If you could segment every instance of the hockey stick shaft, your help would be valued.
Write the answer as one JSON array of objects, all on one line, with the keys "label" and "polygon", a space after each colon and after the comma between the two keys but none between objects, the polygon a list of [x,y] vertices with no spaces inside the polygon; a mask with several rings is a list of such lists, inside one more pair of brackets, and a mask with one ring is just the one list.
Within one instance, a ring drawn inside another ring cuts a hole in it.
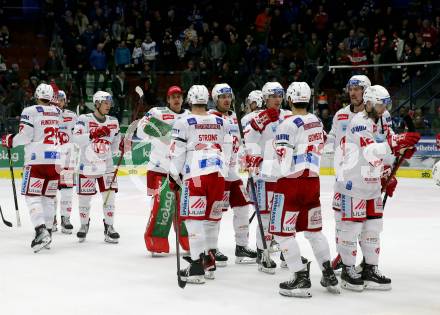
[{"label": "hockey stick shaft", "polygon": [[[266,242],[263,224],[262,225],[261,213],[259,207],[253,175],[250,171],[248,178],[249,184],[250,188],[251,186],[251,191],[254,202],[255,211],[258,223],[258,226],[263,245],[264,253],[263,257],[268,263],[270,260],[270,258]],[[234,103],[234,109],[236,113],[237,117],[237,124],[239,128],[239,131],[244,150],[246,151],[246,145],[244,136],[243,127],[241,123],[241,118],[237,109],[235,102]]]},{"label": "hockey stick shaft", "polygon": [[177,204],[178,199],[177,192],[174,188],[173,190],[174,191],[175,203],[175,238],[176,254],[176,258],[177,274],[178,286],[183,289],[186,285],[186,281],[182,280],[182,279],[180,275],[180,246],[179,242],[180,230],[180,223],[181,225],[179,213],[179,208]]},{"label": "hockey stick shaft", "polygon": [[[112,186],[115,181],[118,171],[123,159],[125,150],[124,151],[124,152],[120,154],[120,156],[117,163],[116,168],[113,175],[112,179],[104,201],[104,206],[106,206],[112,190]],[[125,140],[124,136],[121,141],[123,141]]]},{"label": "hockey stick shaft", "polygon": [[[388,178],[387,179],[384,185],[384,189],[386,189],[386,188],[393,176],[395,176],[398,170],[405,159],[404,158],[404,152],[402,155],[397,158],[396,159],[394,162],[392,171]],[[383,206],[384,208],[388,198],[388,195],[385,191],[385,195],[383,199]]]},{"label": "hockey stick shaft", "polygon": [[11,227],[12,227],[12,223],[6,220],[5,219],[3,215],[3,213],[0,205],[0,214],[3,222],[6,226]]},{"label": "hockey stick shaft", "polygon": [[21,223],[19,211],[18,206],[17,195],[15,183],[15,179],[11,154],[11,149],[9,148],[8,147],[7,151],[9,163],[9,167],[11,176],[11,180],[13,191],[14,200],[15,206],[16,216],[17,226],[20,227],[21,227]]}]

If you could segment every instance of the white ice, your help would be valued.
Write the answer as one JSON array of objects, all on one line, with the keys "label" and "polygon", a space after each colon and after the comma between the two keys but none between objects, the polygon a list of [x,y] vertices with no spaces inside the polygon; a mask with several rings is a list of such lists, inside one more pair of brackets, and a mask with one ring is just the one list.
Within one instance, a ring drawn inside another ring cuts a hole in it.
[{"label": "white ice", "polygon": [[[138,177],[121,177],[120,182],[120,191],[117,196],[115,227],[122,236],[118,245],[103,243],[102,212],[99,207],[100,197],[93,198],[90,232],[85,243],[78,243],[75,235],[80,223],[74,198],[73,222],[75,230],[73,235],[64,235],[59,232],[55,233],[51,249],[35,254],[29,249],[34,233],[23,199],[19,195],[19,206],[23,227],[15,228],[15,216],[10,180],[0,180],[0,204],[7,219],[14,223],[14,228],[8,228],[0,222],[0,314],[6,315],[19,314],[107,314],[280,314],[440,314],[440,247],[440,187],[434,185],[432,180],[410,179],[401,179],[394,197],[389,199],[386,207],[380,266],[384,274],[392,278],[393,289],[388,292],[367,292],[357,293],[343,290],[341,296],[333,296],[319,285],[320,273],[317,264],[313,261],[311,272],[313,297],[309,299],[286,298],[278,295],[278,284],[290,278],[287,270],[277,269],[276,275],[269,275],[258,272],[255,265],[234,265],[234,243],[231,211],[225,214],[221,227],[220,248],[232,260],[226,268],[218,269],[215,280],[202,285],[189,285],[183,290],[177,286],[176,273],[176,258],[174,254],[174,233],[170,234],[171,255],[154,259],[146,252],[143,235],[149,212],[145,190],[141,188],[145,179]],[[333,177],[322,177],[321,186],[324,232],[330,243],[334,256],[334,225],[331,207]],[[315,261],[310,247],[303,237],[299,236],[303,255]],[[251,228],[251,246],[255,244],[255,222]]]}]

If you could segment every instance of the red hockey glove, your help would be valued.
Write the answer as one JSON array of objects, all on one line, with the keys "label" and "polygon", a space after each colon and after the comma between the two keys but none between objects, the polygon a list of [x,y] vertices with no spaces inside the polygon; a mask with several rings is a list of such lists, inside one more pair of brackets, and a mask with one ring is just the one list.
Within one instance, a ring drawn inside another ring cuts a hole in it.
[{"label": "red hockey glove", "polygon": [[13,140],[14,134],[7,134],[2,136],[2,146],[6,148],[12,148],[13,144]]},{"label": "red hockey glove", "polygon": [[246,155],[245,161],[247,169],[248,168],[258,168],[261,163],[263,160],[263,158],[258,156],[250,155]]},{"label": "red hockey glove", "polygon": [[[385,191],[388,196],[391,197],[392,197],[395,190],[398,182],[395,176],[392,176],[388,182],[387,184],[387,178],[383,177],[381,181],[382,181],[382,191]],[[383,186],[387,185],[386,186],[386,187]]]},{"label": "red hockey glove", "polygon": [[257,131],[262,132],[269,123],[277,121],[279,118],[279,113],[278,109],[270,108],[263,111],[253,118],[250,123],[252,128]]},{"label": "red hockey glove", "polygon": [[408,149],[407,148],[403,154],[403,158],[408,160],[411,159],[411,158],[417,150],[415,147],[414,148]]},{"label": "red hockey glove", "polygon": [[437,149],[440,150],[440,132],[438,135],[437,133],[436,140]]},{"label": "red hockey glove", "polygon": [[95,139],[99,138],[106,137],[110,136],[111,131],[110,130],[107,126],[101,126],[96,128],[90,132],[90,139]]},{"label": "red hockey glove", "polygon": [[387,139],[390,146],[392,150],[394,155],[399,155],[402,149],[412,148],[420,139],[420,134],[417,132],[406,132],[408,133],[404,133],[396,135],[389,135]]}]

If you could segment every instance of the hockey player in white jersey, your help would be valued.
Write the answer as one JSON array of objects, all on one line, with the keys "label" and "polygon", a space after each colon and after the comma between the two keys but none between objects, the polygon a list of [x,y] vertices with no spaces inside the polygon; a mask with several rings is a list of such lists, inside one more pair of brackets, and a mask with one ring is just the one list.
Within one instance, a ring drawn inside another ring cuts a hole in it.
[{"label": "hockey player in white jersey", "polygon": [[[284,119],[292,113],[281,108],[284,95],[284,90],[279,82],[268,82],[263,86],[262,91],[266,109],[260,112],[254,112],[250,121],[244,132],[248,152],[246,152],[246,167],[255,173],[255,181],[258,205],[261,215],[265,237],[264,242],[271,241],[273,236],[268,233],[270,208],[269,207],[273,197],[273,193],[278,176],[274,161],[278,159],[273,144],[277,128]],[[275,273],[276,263],[272,260],[268,263],[262,259],[263,249],[263,241],[257,228],[257,256],[258,270],[271,274]]]},{"label": "hockey player in white jersey", "polygon": [[[60,197],[61,232],[67,234],[72,234],[73,226],[70,221],[72,206],[72,198],[74,183],[75,161],[77,153],[77,146],[72,143],[72,133],[78,117],[75,113],[65,108],[67,104],[67,98],[65,92],[59,89],[55,104],[61,111],[61,119],[58,134],[61,157],[59,190]],[[53,231],[57,231],[57,227],[56,210],[53,226]],[[55,209],[57,209],[57,198],[54,198],[55,204]]]},{"label": "hockey player in white jersey", "polygon": [[115,170],[112,157],[120,151],[123,155],[123,143],[120,139],[118,120],[114,117],[109,116],[108,114],[112,105],[112,97],[109,93],[102,91],[97,91],[93,96],[93,102],[95,106],[95,110],[93,113],[80,115],[73,131],[73,142],[77,144],[80,148],[79,174],[76,181],[79,206],[79,211],[81,226],[77,234],[80,243],[84,241],[88,232],[89,228],[91,200],[92,196],[96,194],[96,182],[97,182],[103,199],[104,225],[104,229],[105,241],[111,243],[118,243],[119,235],[113,227],[115,210],[115,194],[117,191],[117,181],[112,182],[113,175]]},{"label": "hockey player in white jersey", "polygon": [[[144,239],[147,250],[154,255],[160,253],[169,253],[168,235],[174,218],[173,212],[178,210],[178,201],[175,201],[173,183],[170,183],[167,176],[170,162],[168,154],[168,150],[171,139],[171,130],[174,123],[188,115],[189,111],[182,108],[183,99],[182,96],[183,92],[179,86],[170,86],[167,92],[167,100],[168,106],[164,107],[154,107],[139,121],[136,134],[141,139],[151,144],[151,151],[149,161],[147,165],[147,194],[152,197],[152,205],[149,220],[144,235]],[[185,251],[189,251],[188,237],[185,225],[181,223],[179,239],[179,243]]]},{"label": "hockey player in white jersey", "polygon": [[[325,145],[325,150],[329,149],[334,152],[334,167],[336,171],[340,166],[341,168],[342,150],[340,145],[342,140],[345,136],[346,130],[348,125],[355,114],[364,110],[363,94],[367,87],[371,86],[371,83],[368,77],[364,75],[354,75],[349,80],[346,87],[350,98],[350,105],[347,106],[337,111],[333,119],[331,131],[328,133]],[[335,230],[336,250],[339,253],[339,235],[341,219],[340,206],[340,193],[337,189],[335,184],[334,188],[333,207],[335,219]],[[336,270],[342,268],[342,261],[339,254],[332,262],[332,267]]]},{"label": "hockey player in white jersey", "polygon": [[53,97],[53,90],[51,86],[46,84],[40,84],[37,88],[34,95],[37,101],[36,105],[30,106],[24,109],[21,115],[18,134],[10,134],[2,136],[2,145],[7,148],[12,148],[20,145],[24,145],[25,156],[24,157],[24,167],[21,192],[24,196],[30,214],[30,218],[36,233],[35,237],[31,244],[33,251],[37,252],[44,248],[48,248],[52,240],[51,236],[51,232],[55,210],[53,201],[57,191],[59,178],[58,167],[60,160],[60,153],[58,149],[58,130],[60,123],[61,111],[56,107],[49,104]]},{"label": "hockey player in white jersey", "polygon": [[213,279],[216,266],[214,252],[217,234],[206,228],[205,221],[219,221],[222,216],[222,201],[224,189],[224,179],[229,171],[229,161],[232,149],[232,137],[224,120],[216,115],[207,113],[207,105],[209,98],[209,93],[206,87],[202,85],[194,85],[189,90],[187,100],[191,107],[191,113],[183,119],[177,120],[173,127],[170,149],[170,177],[177,182],[183,181],[181,199],[180,214],[186,225],[188,231],[191,257],[192,261],[186,269],[180,271],[181,277],[189,283],[205,283],[205,277]]},{"label": "hockey player in white jersey", "polygon": [[[238,126],[236,113],[231,110],[232,103],[234,100],[234,95],[231,87],[225,83],[221,83],[214,86],[211,93],[216,108],[208,112],[223,118],[228,125],[233,138],[233,150],[230,163],[231,172],[225,177],[225,189],[223,197],[223,211],[227,211],[230,206],[233,212],[233,223],[236,244],[235,251],[235,263],[240,264],[256,263],[257,253],[248,247],[249,241],[249,215],[250,209],[253,209],[251,202],[245,189],[242,181],[238,174],[238,155],[240,143],[240,135]],[[214,251],[216,260],[216,266],[221,267],[226,266],[228,258],[215,247]],[[218,235],[221,221],[206,221],[207,229],[215,229]]]},{"label": "hockey player in white jersey", "polygon": [[[380,235],[383,225],[383,207],[381,192],[385,191],[391,197],[397,184],[395,177],[387,179],[388,174],[384,173],[383,160],[390,153],[399,156],[403,154],[403,158],[409,158],[415,151],[414,146],[421,137],[418,133],[409,132],[398,135],[389,134],[385,142],[377,142],[376,138],[378,131],[377,121],[391,102],[388,92],[384,87],[376,85],[366,89],[363,96],[364,110],[354,116],[347,128],[346,136],[342,144],[342,167],[337,169],[336,180],[336,190],[341,193],[341,220],[339,235],[339,248],[343,264],[341,276],[341,287],[361,292],[364,288],[379,290],[391,290],[391,280],[380,273],[378,267],[380,248]],[[366,262],[360,275],[355,268],[358,239]]]},{"label": "hockey player in white jersey", "polygon": [[293,276],[291,280],[280,283],[280,294],[288,296],[311,297],[310,289],[311,285],[309,274],[309,263],[304,264],[296,238],[297,232],[304,232],[304,236],[310,243],[322,273],[321,285],[333,293],[339,293],[338,281],[331,266],[329,244],[322,231],[322,222],[320,198],[320,185],[319,174],[321,154],[324,146],[324,133],[322,124],[318,117],[308,112],[311,93],[310,88],[306,82],[293,82],[287,90],[286,98],[292,109],[292,116],[287,118],[277,128],[275,144],[279,159],[281,177],[278,180],[274,191],[271,209],[269,232],[273,234],[275,239],[279,244],[288,267]]},{"label": "hockey player in white jersey", "polygon": [[250,112],[242,117],[241,122],[244,129],[249,123],[251,118],[254,117],[255,113],[261,111],[263,106],[263,95],[261,91],[259,90],[253,90],[255,91],[251,91],[246,99],[246,106],[248,106],[250,110]]}]

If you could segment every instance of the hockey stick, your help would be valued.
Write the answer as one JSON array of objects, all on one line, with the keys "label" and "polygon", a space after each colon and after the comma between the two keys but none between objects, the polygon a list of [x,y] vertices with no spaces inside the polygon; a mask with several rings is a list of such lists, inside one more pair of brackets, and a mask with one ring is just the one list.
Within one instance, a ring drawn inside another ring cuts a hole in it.
[{"label": "hockey stick", "polygon": [[11,181],[13,189],[14,201],[15,205],[16,215],[17,226],[20,227],[21,227],[21,223],[19,211],[18,206],[17,196],[15,182],[15,176],[14,176],[12,160],[11,153],[11,149],[9,148],[8,147],[7,151],[9,163],[9,167],[11,176]]},{"label": "hockey stick", "polygon": [[[388,177],[384,185],[384,189],[386,189],[386,188],[393,176],[395,176],[395,175],[403,162],[405,160],[404,157],[405,152],[403,152],[403,154],[397,158],[396,159],[393,164],[393,168],[391,173]],[[388,195],[385,191],[385,195],[383,199],[383,206],[384,208],[388,198]]]},{"label": "hockey stick", "polygon": [[[177,192],[178,191],[174,190],[175,204],[175,217],[176,223],[175,228],[176,226],[175,238],[176,254],[176,258],[177,274],[178,286],[183,289],[184,289],[187,283],[186,281],[182,280],[181,276],[180,275],[180,246],[179,241],[180,229],[179,212],[177,204],[177,200],[178,200],[177,196]],[[169,182],[169,178],[168,176],[168,180]]]},{"label": "hockey stick", "polygon": [[143,100],[144,93],[141,87],[140,86],[136,86],[135,88],[135,92],[138,94],[139,98],[138,104],[136,109],[135,114],[133,117],[134,120],[138,119],[137,118],[137,116],[141,107],[140,105],[142,100]]},{"label": "hockey stick", "polygon": [[[113,184],[115,180],[124,156],[125,151],[124,149],[124,153],[121,153],[116,166],[113,176],[108,189],[107,192],[103,205],[106,206],[112,190],[111,187]],[[121,141],[125,141],[125,137],[122,137]],[[124,144],[125,146],[125,143]]]},{"label": "hockey stick", "polygon": [[[263,253],[262,258],[266,263],[270,264],[270,254],[266,243],[260,210],[259,208],[255,185],[252,173],[249,171],[248,181],[251,188],[251,192],[253,197],[256,216],[257,216],[259,230],[263,245]],[[233,102],[233,106],[237,116],[237,124],[239,128],[239,131],[244,150],[246,153],[246,145],[244,136],[243,127],[241,123],[241,118],[237,106],[235,102]]]},{"label": "hockey stick", "polygon": [[0,205],[0,214],[3,222],[6,226],[11,227],[12,227],[12,223],[6,220],[5,219],[3,215],[3,213]]}]

